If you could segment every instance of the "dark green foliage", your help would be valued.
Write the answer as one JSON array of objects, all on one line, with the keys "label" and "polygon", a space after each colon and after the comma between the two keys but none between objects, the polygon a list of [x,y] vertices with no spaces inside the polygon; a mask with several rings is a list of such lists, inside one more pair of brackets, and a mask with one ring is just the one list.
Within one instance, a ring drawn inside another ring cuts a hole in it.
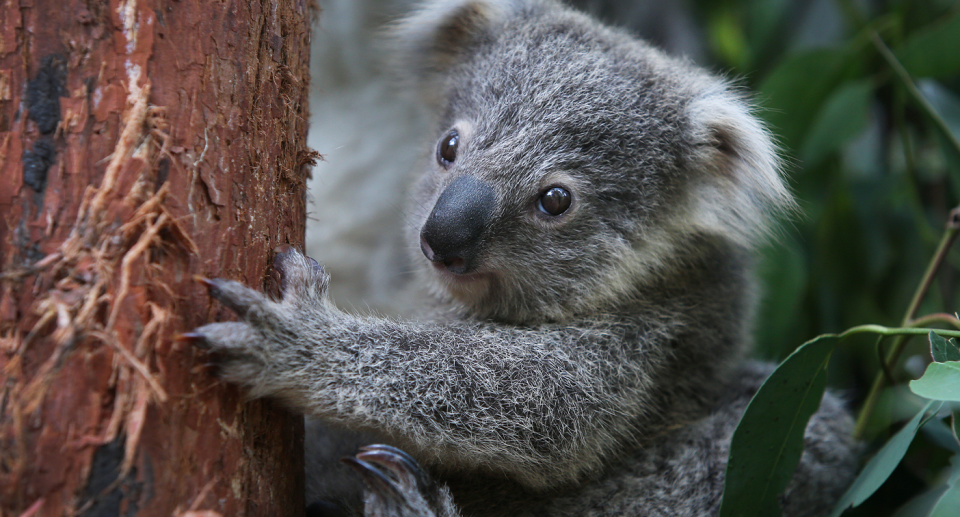
[{"label": "dark green foliage", "polygon": [[[906,313],[938,246],[951,210],[960,204],[960,2],[953,0],[774,0],[694,1],[715,64],[757,92],[760,113],[780,140],[788,161],[787,169],[803,213],[786,223],[776,243],[766,248],[760,271],[766,289],[758,320],[757,355],[776,361],[786,357],[803,342],[825,333],[837,333],[859,325],[910,326],[920,317],[937,314],[920,326],[955,330],[960,290],[960,245],[948,251],[914,314]],[[871,409],[863,430],[865,471],[851,502],[863,502],[844,516],[918,516],[955,515],[960,496],[957,423],[946,409],[923,424],[915,392],[937,400],[960,399],[960,354],[955,341],[932,335],[927,339],[889,336],[882,341],[862,336],[845,338],[833,351],[828,384],[845,391],[858,413],[880,369],[878,358],[897,348],[897,359],[888,368],[894,388],[880,389],[879,405]],[[789,463],[782,452],[793,446],[782,416],[771,413],[787,409],[801,415],[800,403],[772,384],[761,389],[734,438],[723,515],[771,515],[767,487],[778,487]],[[812,341],[791,357],[775,375],[797,376],[791,383],[817,385],[825,369],[797,363],[804,349],[824,345],[831,337]],[[784,449],[760,447],[738,458],[738,438],[778,432]],[[726,498],[741,492],[757,497],[752,503]],[[910,77],[909,82],[896,69],[901,66]],[[755,405],[767,414],[752,413]]]},{"label": "dark green foliage", "polygon": [[954,339],[946,339],[930,331],[929,338],[931,349],[931,356],[935,362],[960,361],[960,349]]},{"label": "dark green foliage", "polygon": [[946,20],[934,22],[929,26],[917,31],[908,38],[897,53],[897,57],[912,76],[919,77],[930,77],[947,78],[960,72],[960,53],[954,50],[960,48],[960,11],[953,9],[953,14]]},{"label": "dark green foliage", "polygon": [[931,409],[935,406],[935,402],[931,401],[882,447],[865,466],[858,478],[841,499],[831,517],[838,517],[845,510],[853,506],[859,506],[877,490],[890,476],[903,458],[918,431],[923,424],[923,419]]}]

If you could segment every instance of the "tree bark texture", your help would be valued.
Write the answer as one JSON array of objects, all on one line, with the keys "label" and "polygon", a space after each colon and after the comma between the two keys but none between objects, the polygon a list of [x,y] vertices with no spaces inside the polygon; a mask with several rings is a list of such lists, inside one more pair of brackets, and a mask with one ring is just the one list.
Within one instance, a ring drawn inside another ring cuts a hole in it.
[{"label": "tree bark texture", "polygon": [[275,246],[304,244],[306,168],[313,155],[306,146],[309,27],[307,0],[0,0],[0,435],[0,516],[279,516],[302,514],[302,421],[266,401],[250,402],[212,375],[205,354],[172,339],[178,332],[233,315],[210,300],[193,275],[232,278],[269,289],[274,282],[264,282]]}]

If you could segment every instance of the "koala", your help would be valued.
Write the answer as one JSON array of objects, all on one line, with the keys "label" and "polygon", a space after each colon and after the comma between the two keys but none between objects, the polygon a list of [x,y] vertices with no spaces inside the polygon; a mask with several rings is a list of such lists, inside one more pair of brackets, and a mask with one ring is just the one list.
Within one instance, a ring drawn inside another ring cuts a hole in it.
[{"label": "koala", "polygon": [[[364,481],[363,513],[369,516],[447,516],[572,515],[701,516],[717,514],[731,436],[747,404],[773,366],[746,359],[757,293],[754,277],[755,248],[768,236],[776,216],[794,208],[770,134],[757,119],[743,93],[724,80],[551,0],[453,0],[429,2],[391,28],[397,66],[435,117],[405,218],[425,315],[409,320],[343,312],[328,297],[329,276],[319,264],[288,247],[277,252],[274,265],[281,278],[282,299],[275,300],[229,279],[206,280],[211,296],[238,314],[239,322],[208,323],[183,337],[214,353],[222,378],[336,428],[369,434],[387,445],[370,445],[344,460]],[[785,516],[820,516],[831,509],[855,474],[857,449],[843,402],[828,392],[808,426],[800,465],[780,501]]]}]

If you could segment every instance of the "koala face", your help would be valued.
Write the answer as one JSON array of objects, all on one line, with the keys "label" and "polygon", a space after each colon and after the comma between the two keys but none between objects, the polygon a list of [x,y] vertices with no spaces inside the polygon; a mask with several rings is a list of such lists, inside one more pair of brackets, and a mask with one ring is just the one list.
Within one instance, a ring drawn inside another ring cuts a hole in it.
[{"label": "koala face", "polygon": [[[695,239],[716,238],[749,245],[769,206],[790,202],[779,177],[772,145],[745,105],[723,82],[621,33],[607,29],[574,12],[547,12],[553,4],[526,4],[523,11],[505,16],[506,4],[463,1],[436,18],[432,34],[416,36],[431,42],[421,59],[433,59],[424,86],[438,113],[434,147],[415,190],[411,237],[419,246],[425,282],[435,294],[479,317],[518,322],[555,321],[589,311],[608,311],[636,295],[639,288],[678,267],[697,251],[690,248]],[[431,58],[438,44],[446,54]]]}]

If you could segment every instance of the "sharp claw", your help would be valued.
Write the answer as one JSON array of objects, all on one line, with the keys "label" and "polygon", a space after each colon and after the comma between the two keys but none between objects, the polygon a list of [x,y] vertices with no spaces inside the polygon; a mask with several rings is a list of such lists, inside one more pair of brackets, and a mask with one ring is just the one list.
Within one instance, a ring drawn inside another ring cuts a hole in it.
[{"label": "sharp claw", "polygon": [[[299,275],[293,275],[299,279],[295,282],[321,282],[325,284],[325,279],[323,278],[325,274],[324,268],[314,259],[301,254],[293,247],[289,245],[281,245],[274,249],[275,253],[273,261],[273,268],[279,275],[279,282],[281,290],[285,293],[289,286],[290,279],[288,273],[290,273],[290,268],[296,269],[301,268],[305,265],[308,276],[304,278],[299,278]],[[303,264],[291,257],[303,258]]]},{"label": "sharp claw", "polygon": [[369,451],[356,454],[357,459],[375,464],[383,468],[389,474],[398,481],[408,483],[412,482],[417,483],[414,472],[409,469],[409,465],[405,462],[403,458],[393,455],[385,451]]},{"label": "sharp claw", "polygon": [[283,275],[284,270],[283,265],[283,259],[288,255],[297,251],[291,246],[287,244],[276,247],[274,250],[275,253],[273,261],[273,267]]},{"label": "sharp claw", "polygon": [[360,447],[360,452],[377,451],[386,451],[401,456],[409,463],[418,468],[419,467],[416,461],[409,454],[402,450],[395,447],[383,444],[373,444]]},{"label": "sharp claw", "polygon": [[203,284],[209,288],[213,288],[217,285],[213,280],[199,275],[194,275],[193,280],[199,283]]},{"label": "sharp claw", "polygon": [[212,279],[208,278],[198,275],[194,275],[193,280],[204,285],[208,290],[208,295],[219,300],[220,298],[220,282],[216,279]]},{"label": "sharp claw", "polygon": [[219,299],[219,292],[220,286],[217,280],[204,277],[198,275],[194,275],[193,280],[204,285],[208,291],[208,295],[214,298]]},{"label": "sharp claw", "polygon": [[366,460],[380,465],[399,480],[407,478],[407,482],[413,481],[421,492],[430,487],[431,483],[430,479],[416,461],[406,452],[391,446],[380,444],[375,444],[362,447],[356,457],[361,460]]},{"label": "sharp claw", "polygon": [[364,482],[369,488],[380,496],[385,496],[399,502],[403,500],[403,496],[395,485],[396,481],[391,479],[386,475],[376,466],[361,460],[351,457],[344,457],[339,460],[354,469],[362,477]]},{"label": "sharp claw", "polygon": [[313,275],[317,278],[322,277],[325,273],[324,267],[318,263],[318,262],[311,258],[307,257],[309,259],[311,266]]},{"label": "sharp claw", "polygon": [[207,338],[204,334],[196,332],[185,332],[187,333],[182,333],[175,336],[175,340],[179,342],[183,342],[208,348],[209,342],[208,344]]},{"label": "sharp claw", "polygon": [[261,304],[266,300],[261,293],[248,288],[235,281],[220,278],[210,279],[198,276],[194,276],[194,280],[207,286],[209,296],[217,300],[230,309],[243,319],[251,307]]},{"label": "sharp claw", "polygon": [[208,290],[208,294],[212,297],[219,299],[220,283],[219,279],[212,279],[196,275],[192,278],[197,282],[203,284]]},{"label": "sharp claw", "polygon": [[220,372],[222,367],[220,363],[214,362],[208,362],[204,363],[195,364],[191,370],[191,373],[197,374],[202,373],[211,375],[216,376]]}]

